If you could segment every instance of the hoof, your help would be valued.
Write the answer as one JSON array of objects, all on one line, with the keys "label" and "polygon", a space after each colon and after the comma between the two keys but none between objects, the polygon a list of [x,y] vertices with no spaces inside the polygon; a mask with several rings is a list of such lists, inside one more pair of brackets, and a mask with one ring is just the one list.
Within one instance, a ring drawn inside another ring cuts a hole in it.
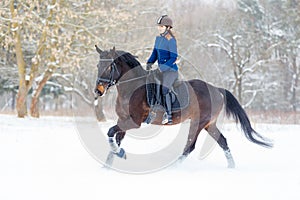
[{"label": "hoof", "polygon": [[110,151],[108,155],[104,166],[102,167],[107,169],[111,168],[112,165],[114,160],[114,152]]},{"label": "hoof", "polygon": [[187,158],[187,155],[182,155],[178,158],[178,162],[181,163]]},{"label": "hoof", "polygon": [[232,168],[235,168],[235,163],[233,158],[229,149],[224,151],[225,152],[226,160],[227,158],[228,168],[234,169]]},{"label": "hoof", "polygon": [[235,167],[235,163],[228,163],[228,166],[226,166],[230,169],[234,169]]},{"label": "hoof", "polygon": [[119,158],[122,158],[126,160],[127,158],[125,150],[122,148],[120,148],[119,152],[115,153]]}]

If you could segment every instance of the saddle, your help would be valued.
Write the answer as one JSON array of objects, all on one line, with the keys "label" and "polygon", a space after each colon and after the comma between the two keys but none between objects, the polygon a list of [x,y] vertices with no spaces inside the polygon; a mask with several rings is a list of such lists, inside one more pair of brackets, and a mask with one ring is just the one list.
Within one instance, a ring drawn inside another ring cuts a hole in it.
[{"label": "saddle", "polygon": [[[164,110],[162,90],[162,86],[158,77],[156,71],[151,71],[149,75],[147,76],[146,87],[146,94],[148,105],[150,106],[151,110]],[[187,85],[185,81],[177,80],[176,80],[171,90],[172,98],[172,112],[184,109],[189,105],[189,93]]]}]

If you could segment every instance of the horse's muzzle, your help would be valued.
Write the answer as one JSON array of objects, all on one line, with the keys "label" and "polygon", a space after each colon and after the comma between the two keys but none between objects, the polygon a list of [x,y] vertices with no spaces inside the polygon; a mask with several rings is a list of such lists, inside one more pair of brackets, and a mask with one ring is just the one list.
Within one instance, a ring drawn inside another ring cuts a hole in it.
[{"label": "horse's muzzle", "polygon": [[98,96],[102,96],[105,92],[106,89],[104,85],[100,84],[98,84],[95,89],[94,91],[96,95],[97,94]]}]

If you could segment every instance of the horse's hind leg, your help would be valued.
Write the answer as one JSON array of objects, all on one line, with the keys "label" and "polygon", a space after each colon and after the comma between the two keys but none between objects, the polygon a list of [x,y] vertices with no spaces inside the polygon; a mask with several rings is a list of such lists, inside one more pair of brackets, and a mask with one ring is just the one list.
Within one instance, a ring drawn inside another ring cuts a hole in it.
[{"label": "horse's hind leg", "polygon": [[226,139],[219,130],[216,126],[215,122],[214,124],[212,124],[208,127],[205,128],[209,134],[219,145],[223,150],[225,154],[228,164],[228,168],[233,168],[235,167],[235,163],[230,151],[230,150],[227,143]]},{"label": "horse's hind leg", "polygon": [[179,159],[179,160],[183,161],[195,148],[195,143],[196,145],[197,138],[200,132],[204,127],[204,124],[200,124],[200,126],[198,121],[191,121],[187,142],[184,149],[183,153]]}]

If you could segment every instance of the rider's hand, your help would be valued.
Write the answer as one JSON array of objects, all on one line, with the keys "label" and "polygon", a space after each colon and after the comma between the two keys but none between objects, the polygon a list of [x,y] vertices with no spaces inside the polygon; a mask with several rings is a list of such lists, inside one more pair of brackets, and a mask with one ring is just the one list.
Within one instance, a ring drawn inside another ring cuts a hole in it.
[{"label": "rider's hand", "polygon": [[147,63],[146,68],[147,72],[148,71],[152,69],[152,65],[154,64],[150,63]]}]

